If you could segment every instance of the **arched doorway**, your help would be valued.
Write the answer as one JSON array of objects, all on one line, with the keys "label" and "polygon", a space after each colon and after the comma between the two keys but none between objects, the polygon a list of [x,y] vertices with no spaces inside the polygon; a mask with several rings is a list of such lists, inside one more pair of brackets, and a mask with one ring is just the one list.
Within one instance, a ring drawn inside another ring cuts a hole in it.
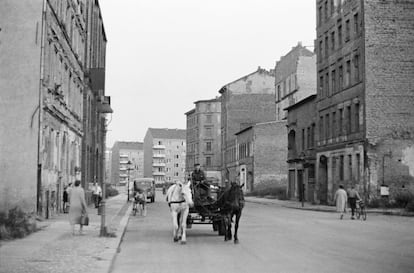
[{"label": "arched doorway", "polygon": [[318,197],[318,198],[321,204],[327,204],[328,200],[328,165],[328,158],[323,155],[319,157],[318,182],[319,186]]}]

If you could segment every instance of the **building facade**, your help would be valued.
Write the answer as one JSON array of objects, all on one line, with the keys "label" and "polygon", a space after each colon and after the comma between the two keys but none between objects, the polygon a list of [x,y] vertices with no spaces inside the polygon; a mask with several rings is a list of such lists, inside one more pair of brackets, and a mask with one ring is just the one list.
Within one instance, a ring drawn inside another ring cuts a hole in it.
[{"label": "building facade", "polygon": [[308,96],[316,93],[316,55],[307,49],[299,42],[297,46],[295,47],[278,61],[275,68],[275,79],[276,113],[276,121],[285,120],[287,117],[287,113],[284,109],[292,105]]},{"label": "building facade", "polygon": [[156,184],[168,183],[172,183],[175,181],[184,181],[185,177],[186,144],[186,130],[181,129],[149,128],[144,139],[144,177],[150,178],[154,178]]},{"label": "building facade", "polygon": [[195,163],[199,163],[206,174],[208,180],[214,181],[221,184],[221,128],[220,124],[221,120],[221,106],[219,98],[208,100],[202,100],[195,102],[195,108],[186,113],[187,123],[186,135],[187,133],[186,142],[187,146],[186,151],[186,167],[185,167],[187,176],[193,171]]},{"label": "building facade", "polygon": [[106,125],[106,114],[113,112],[110,106],[110,97],[105,95],[105,70],[106,48],[106,37],[99,2],[94,0],[85,0],[86,24],[85,70],[85,88],[83,92],[83,127],[82,150],[82,181],[82,186],[87,190],[92,182],[104,183],[106,179],[105,175]]},{"label": "building facade", "polygon": [[244,190],[248,192],[265,187],[275,187],[286,188],[287,184],[287,167],[286,163],[287,153],[286,148],[287,144],[286,135],[286,121],[272,121],[270,122],[259,123],[248,127],[236,133],[235,150],[235,155],[230,155],[231,162],[236,165],[236,171],[240,185],[244,185]]},{"label": "building facade", "polygon": [[136,178],[144,178],[144,150],[142,142],[138,142],[116,141],[113,146],[111,150],[112,154],[111,155],[112,160],[111,169],[111,179],[110,183],[117,185],[126,185],[128,181],[132,181]]},{"label": "building facade", "polygon": [[274,86],[274,71],[268,71],[259,67],[258,70],[237,80],[227,84],[220,89],[221,98],[221,144],[222,166],[222,181],[228,180],[233,181],[237,180],[238,174],[236,169],[237,165],[234,160],[236,155],[236,133],[245,128],[257,123],[262,122],[275,121]]},{"label": "building facade", "polygon": [[390,186],[391,195],[395,189],[413,183],[414,171],[414,106],[413,85],[414,61],[414,50],[411,39],[414,35],[414,1],[346,0],[348,1],[317,1],[317,37],[315,44],[317,55],[318,88],[317,101],[318,136],[316,150],[317,202],[328,203],[333,200],[333,195],[339,184],[349,185],[353,183],[366,198],[376,197],[382,184]]},{"label": "building facade", "polygon": [[316,129],[316,93],[286,108],[287,113],[288,151],[287,157],[288,167],[288,198],[314,202],[315,188],[316,179],[315,178],[315,143],[317,130]]},{"label": "building facade", "polygon": [[[0,103],[0,128],[9,128],[0,132],[0,152],[9,156],[1,158],[0,209],[7,209],[17,204],[27,211],[36,211],[47,218],[60,210],[62,202],[61,198],[64,186],[80,178],[81,164],[81,148],[83,131],[82,124],[82,93],[85,88],[84,75],[86,35],[86,15],[84,1],[69,1],[64,4],[60,1],[5,1],[0,2],[1,43],[2,45],[0,61],[2,67],[8,67],[0,71],[0,83],[2,87]],[[15,166],[24,166],[24,171],[17,171]]]}]

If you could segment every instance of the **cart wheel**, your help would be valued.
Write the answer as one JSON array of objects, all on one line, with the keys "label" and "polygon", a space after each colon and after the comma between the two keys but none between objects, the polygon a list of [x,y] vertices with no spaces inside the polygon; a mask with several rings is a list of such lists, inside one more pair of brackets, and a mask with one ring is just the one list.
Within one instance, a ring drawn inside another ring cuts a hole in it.
[{"label": "cart wheel", "polygon": [[213,221],[212,225],[213,227],[213,231],[218,231],[219,225],[218,221]]}]

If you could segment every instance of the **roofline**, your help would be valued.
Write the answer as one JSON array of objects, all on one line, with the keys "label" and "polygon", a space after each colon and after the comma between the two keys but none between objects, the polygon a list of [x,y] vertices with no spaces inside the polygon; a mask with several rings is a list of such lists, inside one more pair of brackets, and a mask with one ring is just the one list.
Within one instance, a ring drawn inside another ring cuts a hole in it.
[{"label": "roofline", "polygon": [[102,10],[99,3],[99,0],[95,0],[95,2],[97,5],[99,9],[99,15],[102,22],[102,30],[104,41],[107,42],[106,32],[105,30],[103,18],[102,14]]},{"label": "roofline", "polygon": [[194,102],[194,104],[205,102],[219,102],[220,100],[218,97],[216,98],[204,100],[199,100]]},{"label": "roofline", "polygon": [[286,123],[286,121],[279,121],[276,120],[272,121],[256,123],[239,131],[234,134],[237,135],[238,135],[248,130],[252,129],[257,126],[260,125],[272,124],[281,123]]},{"label": "roofline", "polygon": [[283,110],[287,110],[288,111],[294,108],[298,107],[303,104],[316,98],[317,95],[315,94],[313,94],[301,100],[294,104],[283,109]]},{"label": "roofline", "polygon": [[235,133],[235,135],[238,135],[253,128],[254,126],[255,125],[250,125],[252,126],[249,126]]},{"label": "roofline", "polygon": [[270,71],[265,70],[267,69],[262,68],[259,66],[257,70],[253,72],[239,78],[233,81],[226,84],[222,87],[220,89],[218,92],[221,94],[225,92],[227,90],[227,86],[236,82],[243,79],[244,78],[252,75],[258,72],[263,71],[267,71],[265,72],[270,73],[271,69]]},{"label": "roofline", "polygon": [[196,109],[194,108],[184,113],[186,115],[188,115],[195,112]]}]

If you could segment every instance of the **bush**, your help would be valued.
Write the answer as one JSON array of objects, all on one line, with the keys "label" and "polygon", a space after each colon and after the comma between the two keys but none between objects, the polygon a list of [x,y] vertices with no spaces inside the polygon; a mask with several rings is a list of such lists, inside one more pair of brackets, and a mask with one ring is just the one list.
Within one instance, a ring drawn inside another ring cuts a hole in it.
[{"label": "bush", "polygon": [[414,212],[414,200],[411,200],[407,205],[406,207],[405,207],[407,211],[412,212]]},{"label": "bush", "polygon": [[396,193],[396,194],[394,198],[396,206],[402,208],[406,208],[409,203],[414,201],[414,194],[409,191],[403,191]]},{"label": "bush", "polygon": [[118,195],[119,194],[118,190],[114,188],[111,186],[107,186],[105,196],[106,194],[106,198]]},{"label": "bush", "polygon": [[370,208],[379,208],[381,206],[382,200],[378,198],[374,198],[370,199],[367,205]]},{"label": "bush", "polygon": [[0,212],[0,240],[17,238],[21,238],[37,230],[36,222],[34,218],[29,214],[22,211],[18,206],[9,210],[8,213],[4,212]]}]

